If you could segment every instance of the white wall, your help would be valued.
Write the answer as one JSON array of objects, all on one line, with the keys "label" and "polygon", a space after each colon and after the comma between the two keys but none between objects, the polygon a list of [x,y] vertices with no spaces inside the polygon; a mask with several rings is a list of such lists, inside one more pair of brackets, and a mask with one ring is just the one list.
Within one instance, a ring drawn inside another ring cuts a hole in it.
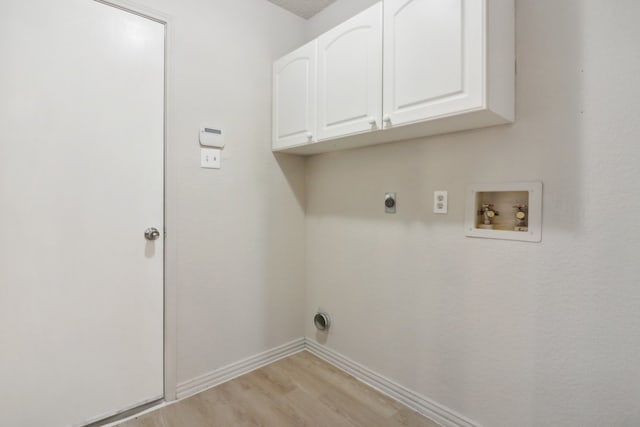
[{"label": "white wall", "polygon": [[[143,0],[142,6],[156,9],[170,17],[168,175],[168,299],[177,299],[177,307],[169,307],[167,328],[171,336],[177,336],[177,382],[180,383],[297,338],[303,335],[301,302],[304,297],[304,160],[294,157],[276,159],[270,150],[271,120],[271,65],[273,60],[303,43],[304,21],[264,0]],[[226,140],[221,170],[200,169],[199,162],[198,128],[204,124],[223,127]]]},{"label": "white wall", "polygon": [[381,0],[339,0],[324,9],[307,21],[305,28],[307,39],[311,40],[316,37],[325,32],[329,29],[380,1]]},{"label": "white wall", "polygon": [[[326,345],[384,375],[486,426],[640,426],[640,366],[636,358],[640,351],[640,278],[638,213],[640,209],[640,124],[639,115],[640,37],[640,3],[630,0],[611,2],[604,0],[517,0],[517,120],[516,124],[312,157],[307,162],[306,272],[307,294],[305,318],[306,336],[316,337],[310,318],[320,305],[331,313],[333,323]],[[463,231],[465,190],[469,184],[543,180],[544,184],[543,240],[540,244],[466,238]],[[340,0],[310,21],[308,39],[355,13],[352,1]],[[441,217],[430,213],[433,190],[449,190],[449,214]],[[382,203],[385,190],[398,192],[398,214],[385,216]]]}]

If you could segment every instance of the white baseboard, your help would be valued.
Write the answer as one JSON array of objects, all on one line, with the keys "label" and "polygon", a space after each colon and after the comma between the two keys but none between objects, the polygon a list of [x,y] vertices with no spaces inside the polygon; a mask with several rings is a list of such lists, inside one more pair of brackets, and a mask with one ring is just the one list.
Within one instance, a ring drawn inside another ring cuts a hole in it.
[{"label": "white baseboard", "polygon": [[228,365],[211,372],[179,384],[177,388],[177,398],[182,399],[203,391],[250,372],[281,359],[306,350],[351,375],[360,381],[366,384],[435,421],[444,427],[481,427],[481,425],[463,416],[448,408],[396,383],[331,349],[318,343],[314,340],[307,337],[297,339],[288,343]]},{"label": "white baseboard", "polygon": [[351,375],[357,379],[422,414],[445,427],[481,427],[478,423],[474,422],[446,407],[406,388],[378,374],[331,349],[307,337],[305,341],[305,349],[313,354]]},{"label": "white baseboard", "polygon": [[302,351],[305,349],[305,338],[300,338],[293,341],[264,352],[233,363],[177,385],[177,398],[182,399],[210,388],[252,371],[281,359]]}]

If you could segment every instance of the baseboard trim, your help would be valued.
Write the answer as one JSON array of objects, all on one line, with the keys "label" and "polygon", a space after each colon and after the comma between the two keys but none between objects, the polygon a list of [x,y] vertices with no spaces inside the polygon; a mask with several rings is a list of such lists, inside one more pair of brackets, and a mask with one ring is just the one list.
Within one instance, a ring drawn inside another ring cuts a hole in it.
[{"label": "baseboard trim", "polygon": [[477,423],[472,421],[450,409],[402,386],[382,376],[342,355],[334,350],[322,345],[307,337],[305,341],[305,349],[313,354],[351,375],[360,381],[402,403],[445,427],[482,427]]},{"label": "baseboard trim", "polygon": [[278,360],[292,355],[305,350],[305,338],[300,338],[290,342],[258,354],[228,365],[203,375],[177,385],[177,398],[182,399],[203,391],[272,363]]},{"label": "baseboard trim", "polygon": [[450,409],[419,394],[377,373],[330,348],[320,344],[314,340],[307,337],[298,339],[215,370],[211,372],[179,384],[177,388],[177,398],[180,400],[211,388],[284,358],[300,352],[306,350],[375,389],[426,416],[444,427],[481,427],[481,425],[461,415]]}]

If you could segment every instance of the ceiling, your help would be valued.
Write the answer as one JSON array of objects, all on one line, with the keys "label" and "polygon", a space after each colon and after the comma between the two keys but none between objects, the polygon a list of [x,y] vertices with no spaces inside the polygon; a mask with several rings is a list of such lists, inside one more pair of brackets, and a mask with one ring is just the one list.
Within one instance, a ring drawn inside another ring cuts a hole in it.
[{"label": "ceiling", "polygon": [[316,14],[335,1],[336,0],[267,0],[303,18],[308,19]]}]

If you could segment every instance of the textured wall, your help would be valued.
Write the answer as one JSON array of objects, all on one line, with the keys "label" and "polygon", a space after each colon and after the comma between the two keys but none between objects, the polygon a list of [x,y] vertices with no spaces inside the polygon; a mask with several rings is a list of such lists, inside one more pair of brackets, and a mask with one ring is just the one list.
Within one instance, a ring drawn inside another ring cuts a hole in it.
[{"label": "textured wall", "polygon": [[[293,157],[276,158],[270,151],[271,119],[271,65],[273,60],[301,44],[305,21],[264,0],[144,0],[145,5],[159,10],[170,17],[168,176],[168,262],[169,298],[178,304],[169,308],[167,331],[177,338],[177,383],[182,382],[297,338],[303,334],[301,301],[304,297],[304,160]],[[227,136],[220,170],[201,169],[198,130],[204,124],[222,127]]]},{"label": "textured wall", "polygon": [[[604,0],[517,0],[517,120],[516,124],[318,156],[307,161],[306,273],[307,283],[306,321],[319,306],[331,312],[333,323],[326,345],[380,373],[486,426],[639,426],[640,368],[636,360],[640,350],[640,300],[638,255],[640,234],[637,218],[640,207],[640,128],[638,100],[640,96],[639,3],[629,0],[612,3]],[[469,184],[543,180],[544,184],[542,243],[529,243],[466,238],[463,231],[465,190]],[[350,1],[340,0],[311,20],[307,37],[314,36],[353,14]],[[431,214],[432,192],[439,189],[449,190],[449,215]],[[382,203],[385,190],[398,192],[398,214],[385,216]],[[306,336],[316,336],[311,321],[306,322]]]},{"label": "textured wall", "polygon": [[334,26],[338,24],[371,6],[380,0],[340,0],[331,4],[307,21],[305,28],[307,38],[310,40],[318,36]]}]

